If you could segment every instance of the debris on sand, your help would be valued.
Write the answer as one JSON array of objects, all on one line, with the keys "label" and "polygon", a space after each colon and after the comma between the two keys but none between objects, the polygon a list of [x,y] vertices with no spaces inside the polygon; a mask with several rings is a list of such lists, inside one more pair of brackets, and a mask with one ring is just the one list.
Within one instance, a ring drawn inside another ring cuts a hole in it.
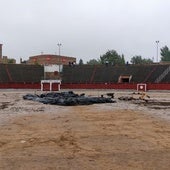
[{"label": "debris on sand", "polygon": [[145,93],[142,92],[141,94],[140,92],[136,93],[134,91],[134,94],[133,92],[131,96],[122,96],[117,99],[126,101],[133,100],[141,100],[142,102],[142,100],[146,102],[148,102],[148,99],[150,99],[150,96]]},{"label": "debris on sand", "polygon": [[89,97],[84,95],[86,94],[83,93],[79,95],[80,94],[76,94],[72,91],[67,91],[69,92],[63,92],[57,93],[59,92],[44,93],[39,95],[35,94],[27,94],[23,96],[23,99],[26,100],[31,100],[40,102],[44,104],[61,105],[66,106],[83,105],[97,104],[102,103],[112,103],[116,102],[114,101],[110,98],[102,97],[104,96],[98,97]]},{"label": "debris on sand", "polygon": [[117,99],[125,101],[131,101],[135,104],[141,105],[139,104],[141,104],[150,108],[155,109],[169,109],[170,107],[170,102],[169,100],[165,100],[161,99],[161,100],[151,98],[150,96],[145,93],[141,93],[139,92],[137,93],[133,93],[129,96],[122,96]]}]

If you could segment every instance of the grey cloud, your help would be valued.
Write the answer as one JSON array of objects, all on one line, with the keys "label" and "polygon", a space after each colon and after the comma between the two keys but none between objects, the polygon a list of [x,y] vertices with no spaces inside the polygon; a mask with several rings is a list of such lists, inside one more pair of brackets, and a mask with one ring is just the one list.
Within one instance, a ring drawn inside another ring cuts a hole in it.
[{"label": "grey cloud", "polygon": [[141,1],[131,0],[48,0],[50,1],[42,0],[0,0],[1,4],[0,9],[1,13],[0,18],[1,23],[0,32],[0,43],[3,43],[3,55],[15,58],[19,61],[20,56],[27,60],[29,56],[38,54],[42,51],[45,53],[57,53],[57,43],[62,42],[61,53],[65,55],[77,57],[77,60],[81,59],[87,61],[93,58],[99,58],[100,55],[105,53],[109,49],[115,49],[119,53],[124,54],[127,61],[134,55],[142,55],[143,57],[152,58],[156,55],[156,46],[155,41],[158,40],[160,41],[159,47],[166,45],[170,47],[169,33],[170,25],[168,21],[170,20],[170,16],[168,15],[170,7],[170,2],[167,0],[145,0]]}]

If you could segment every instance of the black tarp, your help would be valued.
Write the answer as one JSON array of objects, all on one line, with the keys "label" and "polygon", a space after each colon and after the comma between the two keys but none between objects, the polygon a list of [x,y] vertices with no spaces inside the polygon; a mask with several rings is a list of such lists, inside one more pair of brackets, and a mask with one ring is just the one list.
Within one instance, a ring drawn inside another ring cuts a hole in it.
[{"label": "black tarp", "polygon": [[35,94],[27,94],[23,96],[23,99],[26,100],[31,100],[40,102],[46,104],[61,105],[66,106],[83,105],[97,104],[102,103],[114,103],[115,101],[108,97],[107,98],[102,96],[100,97],[93,97],[85,96],[85,94],[83,93],[79,95],[80,94],[76,94],[72,91],[67,91],[69,92],[60,92],[43,93],[39,95]]}]

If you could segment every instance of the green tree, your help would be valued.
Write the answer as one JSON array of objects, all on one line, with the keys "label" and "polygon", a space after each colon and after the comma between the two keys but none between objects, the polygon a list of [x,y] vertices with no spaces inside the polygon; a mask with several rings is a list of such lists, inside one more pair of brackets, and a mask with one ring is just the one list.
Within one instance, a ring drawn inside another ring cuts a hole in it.
[{"label": "green tree", "polygon": [[143,59],[143,64],[152,64],[154,62],[150,59]]},{"label": "green tree", "polygon": [[123,64],[125,64],[125,59],[123,54],[122,53],[121,59]]},{"label": "green tree", "polygon": [[154,62],[150,59],[146,59],[144,58],[143,60],[141,56],[135,55],[137,56],[133,56],[131,59],[131,63],[134,64],[150,64]]},{"label": "green tree", "polygon": [[101,56],[100,55],[100,60],[101,64],[106,64],[107,63],[113,65],[121,65],[125,64],[124,55],[120,55],[114,50],[108,50],[106,53]]},{"label": "green tree", "polygon": [[84,64],[82,59],[79,60],[79,65],[83,65]]},{"label": "green tree", "polygon": [[134,64],[142,64],[142,57],[140,56],[136,56],[138,55],[134,56],[131,58],[131,63]]},{"label": "green tree", "polygon": [[166,46],[162,48],[161,49],[161,53],[160,53],[162,57],[161,56],[161,61],[170,61],[170,51],[168,47]]},{"label": "green tree", "polygon": [[11,64],[15,64],[16,63],[15,59],[8,59],[7,63]]},{"label": "green tree", "polygon": [[90,65],[99,65],[100,63],[100,61],[95,59],[92,59],[88,61],[87,64]]}]

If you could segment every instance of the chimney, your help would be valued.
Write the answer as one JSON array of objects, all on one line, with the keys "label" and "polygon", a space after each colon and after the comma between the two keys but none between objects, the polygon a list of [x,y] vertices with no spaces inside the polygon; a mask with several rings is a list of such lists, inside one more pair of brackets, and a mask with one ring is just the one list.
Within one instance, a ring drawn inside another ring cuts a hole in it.
[{"label": "chimney", "polygon": [[2,45],[4,44],[0,44],[0,59],[2,59]]}]

